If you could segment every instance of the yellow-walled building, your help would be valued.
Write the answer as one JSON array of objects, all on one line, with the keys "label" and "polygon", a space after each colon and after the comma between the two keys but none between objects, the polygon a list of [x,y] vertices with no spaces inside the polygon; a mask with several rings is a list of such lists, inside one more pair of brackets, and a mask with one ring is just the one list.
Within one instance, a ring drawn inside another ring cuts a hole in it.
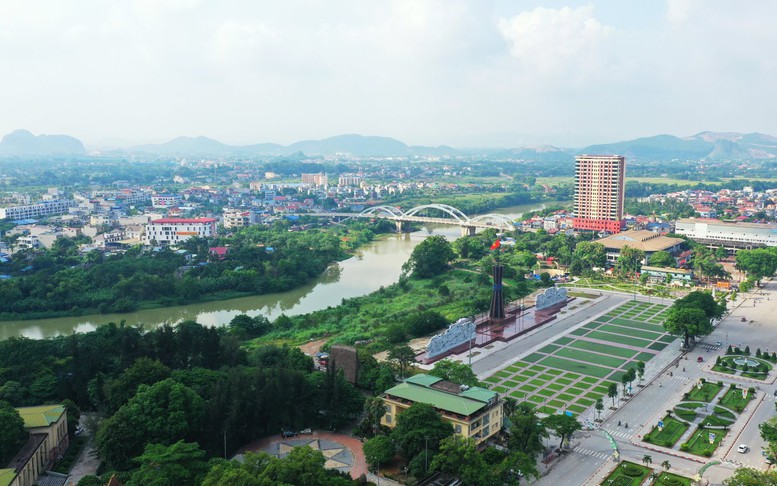
[{"label": "yellow-walled building", "polygon": [[24,421],[24,427],[30,434],[29,440],[9,465],[7,469],[0,469],[0,486],[30,486],[37,483],[38,477],[47,470],[54,461],[67,450],[69,443],[67,427],[67,414],[64,405],[47,405],[34,407],[22,407],[16,409]]},{"label": "yellow-walled building", "polygon": [[432,375],[421,374],[406,378],[405,382],[389,389],[381,396],[386,406],[386,412],[381,419],[381,424],[392,428],[396,426],[397,416],[410,407],[414,403],[419,402],[431,405],[441,414],[443,420],[452,424],[456,434],[473,439],[478,445],[484,442],[500,430],[503,419],[503,402],[496,392],[478,387],[469,387],[453,383]]}]

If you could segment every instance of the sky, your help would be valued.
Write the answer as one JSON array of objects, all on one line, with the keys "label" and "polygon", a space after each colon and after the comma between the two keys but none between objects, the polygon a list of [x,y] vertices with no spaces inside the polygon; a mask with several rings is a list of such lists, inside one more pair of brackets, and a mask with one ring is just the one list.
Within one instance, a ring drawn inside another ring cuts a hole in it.
[{"label": "sky", "polygon": [[165,141],[180,136],[207,136],[229,144],[287,143],[351,133],[392,137],[411,145],[489,146],[496,147],[549,144],[568,147],[611,142],[665,133],[683,137],[707,130],[777,134],[777,2],[770,0],[565,1],[481,0],[0,0],[0,136],[22,127],[36,134],[69,134],[93,146]]}]

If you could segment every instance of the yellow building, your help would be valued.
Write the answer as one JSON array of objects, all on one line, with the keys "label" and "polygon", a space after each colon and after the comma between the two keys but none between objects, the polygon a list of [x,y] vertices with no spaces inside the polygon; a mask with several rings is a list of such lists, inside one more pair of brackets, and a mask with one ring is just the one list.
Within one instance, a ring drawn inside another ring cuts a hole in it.
[{"label": "yellow building", "polygon": [[431,375],[419,374],[406,379],[405,382],[389,389],[381,396],[386,406],[386,412],[381,419],[381,424],[392,428],[396,426],[397,416],[416,402],[431,404],[440,414],[444,421],[451,423],[456,434],[473,439],[477,444],[481,444],[500,430],[503,419],[503,402],[496,392],[478,387],[469,387],[453,383]]},{"label": "yellow building", "polygon": [[6,469],[0,469],[0,486],[30,486],[36,483],[39,476],[46,471],[53,462],[66,451],[69,445],[67,426],[67,412],[62,404],[31,407],[16,408],[24,421],[25,429],[30,432],[30,437],[22,449],[11,462]]}]

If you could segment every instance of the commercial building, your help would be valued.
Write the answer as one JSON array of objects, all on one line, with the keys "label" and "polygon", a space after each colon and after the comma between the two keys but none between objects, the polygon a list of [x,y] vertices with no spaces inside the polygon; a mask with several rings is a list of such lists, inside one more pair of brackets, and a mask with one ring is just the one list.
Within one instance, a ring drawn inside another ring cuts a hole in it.
[{"label": "commercial building", "polygon": [[648,230],[631,230],[616,234],[594,241],[601,244],[605,247],[608,263],[614,264],[620,255],[621,249],[626,246],[640,250],[644,253],[645,257],[642,263],[646,264],[652,254],[658,251],[666,251],[674,255],[680,252],[680,246],[686,241],[681,238],[668,237]]},{"label": "commercial building", "polygon": [[338,186],[344,187],[347,186],[359,186],[362,181],[361,175],[357,174],[341,174],[338,179]]},{"label": "commercial building", "polygon": [[386,407],[386,412],[381,419],[381,424],[393,428],[397,425],[397,416],[415,403],[425,403],[433,406],[440,414],[443,420],[452,424],[455,434],[473,439],[476,444],[481,444],[501,429],[503,418],[503,402],[496,392],[478,387],[469,387],[453,383],[431,375],[419,374],[406,379],[404,383],[395,386],[386,391],[381,397]]},{"label": "commercial building", "polygon": [[210,237],[217,235],[216,222],[217,220],[213,218],[194,218],[190,219],[182,218],[163,218],[150,221],[146,226],[145,237],[146,244],[170,245],[174,245],[193,237]]},{"label": "commercial building", "polygon": [[736,222],[725,222],[715,219],[693,218],[686,218],[675,221],[675,233],[689,238],[700,243],[710,246],[723,246],[733,250],[769,246],[777,246],[777,224],[767,224]]},{"label": "commercial building", "polygon": [[37,204],[0,208],[0,219],[9,219],[13,220],[28,219],[33,219],[45,216],[68,213],[69,208],[77,206],[76,200],[52,200],[50,201],[44,201]]},{"label": "commercial building", "polygon": [[182,200],[181,196],[175,195],[155,195],[151,197],[152,207],[160,209],[174,207],[180,205],[181,200]]},{"label": "commercial building", "polygon": [[25,428],[30,434],[27,442],[13,459],[6,469],[0,469],[0,486],[31,486],[38,483],[39,477],[69,448],[69,440],[67,428],[67,414],[64,405],[48,405],[33,407],[24,407],[16,409],[23,419]]},{"label": "commercial building", "polygon": [[625,157],[616,155],[582,155],[576,157],[575,174],[574,207],[575,216],[572,227],[576,230],[584,230],[601,231],[611,233],[620,233],[623,223]]}]

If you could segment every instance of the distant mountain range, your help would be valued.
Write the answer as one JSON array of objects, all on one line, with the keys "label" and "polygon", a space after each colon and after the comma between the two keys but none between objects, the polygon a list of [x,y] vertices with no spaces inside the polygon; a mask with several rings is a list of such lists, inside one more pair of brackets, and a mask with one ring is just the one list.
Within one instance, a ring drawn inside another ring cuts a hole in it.
[{"label": "distant mountain range", "polygon": [[[321,140],[300,141],[287,146],[271,143],[265,143],[243,146],[228,145],[206,137],[179,137],[166,143],[141,145],[111,150],[111,153],[140,154],[167,156],[227,157],[232,156],[287,156],[292,154],[319,155],[347,154],[364,157],[379,156],[443,156],[476,155],[529,160],[571,160],[575,154],[620,154],[633,161],[678,160],[748,160],[777,158],[777,137],[758,133],[743,134],[739,133],[702,132],[682,139],[671,135],[659,135],[614,143],[593,145],[582,148],[562,148],[548,145],[519,147],[510,149],[478,148],[454,148],[447,146],[410,146],[393,138],[352,134],[335,136]],[[35,135],[25,130],[17,130],[0,140],[0,156],[29,157],[85,155],[87,151],[78,139],[64,135]]]},{"label": "distant mountain range", "polygon": [[85,155],[86,151],[81,141],[73,137],[65,135],[40,135],[36,136],[26,130],[17,130],[4,136],[0,142],[0,156],[16,156],[39,157],[69,155]]}]

